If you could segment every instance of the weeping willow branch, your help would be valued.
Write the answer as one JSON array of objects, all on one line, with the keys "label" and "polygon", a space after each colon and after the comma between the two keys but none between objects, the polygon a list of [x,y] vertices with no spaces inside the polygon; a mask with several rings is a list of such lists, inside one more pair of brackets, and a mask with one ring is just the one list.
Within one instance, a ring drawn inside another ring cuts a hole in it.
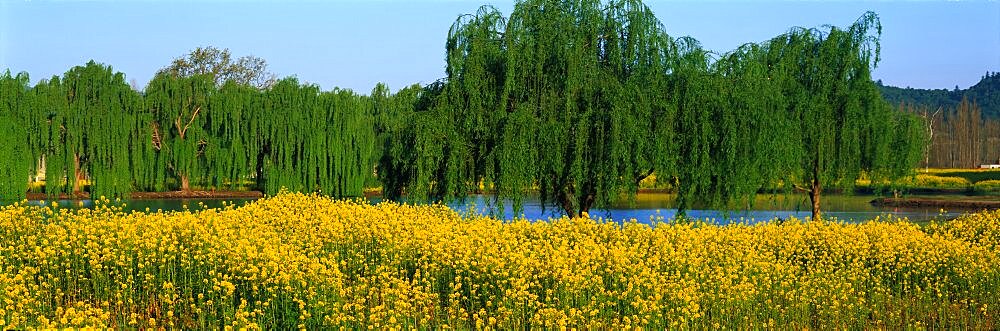
[{"label": "weeping willow branch", "polygon": [[185,134],[195,120],[199,112],[200,112],[202,108],[199,104],[194,110],[186,124],[185,124],[182,129],[181,124],[182,118],[180,117],[177,118],[175,123],[178,131],[180,139],[184,139]]}]

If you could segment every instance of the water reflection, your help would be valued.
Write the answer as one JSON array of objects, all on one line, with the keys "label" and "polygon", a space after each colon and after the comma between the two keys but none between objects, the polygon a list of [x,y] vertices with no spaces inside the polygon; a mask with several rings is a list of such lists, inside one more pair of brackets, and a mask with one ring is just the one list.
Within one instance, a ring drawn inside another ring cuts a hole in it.
[{"label": "water reflection", "polygon": [[[811,203],[806,195],[774,195],[760,194],[750,206],[730,206],[730,211],[696,208],[686,211],[686,217],[712,221],[717,224],[748,223],[777,219],[786,219],[792,217],[803,219],[811,216]],[[918,222],[950,219],[975,210],[963,209],[947,210],[943,212],[938,208],[920,208],[878,207],[871,204],[872,196],[840,195],[831,195],[823,197],[824,216],[847,222],[858,222],[870,220],[879,216],[904,217],[911,221]],[[641,193],[633,201],[623,200],[616,203],[606,210],[594,210],[589,213],[592,218],[601,218],[614,221],[627,221],[634,220],[641,223],[672,220],[677,217],[677,209],[673,208],[675,196],[671,194],[657,193]],[[504,204],[502,212],[493,206],[490,196],[472,196],[467,201],[449,204],[449,206],[462,212],[474,211],[481,214],[502,215],[507,220],[520,217],[528,219],[542,219],[560,216],[561,210],[550,208],[543,209],[538,199],[526,199],[521,213],[515,214],[509,202]]]},{"label": "water reflection", "polygon": [[[730,206],[730,211],[695,208],[686,212],[688,217],[712,221],[717,224],[748,223],[794,217],[803,219],[812,215],[807,195],[767,195],[761,194],[748,206]],[[824,215],[848,222],[861,222],[880,216],[904,217],[915,222],[950,219],[974,210],[955,209],[943,212],[936,208],[917,208],[877,207],[870,204],[873,196],[829,195],[823,197]],[[669,221],[677,217],[677,210],[673,208],[675,196],[671,194],[657,193],[641,193],[633,199],[619,201],[606,210],[594,210],[590,212],[591,217],[615,221],[634,221],[647,224],[659,221]],[[562,211],[551,207],[543,209],[537,197],[526,198],[521,212],[515,213],[510,202],[506,201],[502,206],[493,206],[491,196],[475,195],[448,205],[462,213],[476,212],[480,214],[500,216],[507,220],[522,218],[534,220],[560,216]],[[163,211],[196,210],[204,208],[221,208],[227,205],[241,206],[254,199],[160,199],[156,200],[135,200],[117,203],[125,211]],[[59,200],[60,208],[93,208],[95,203],[90,200]],[[28,201],[33,205],[51,204],[49,201]],[[379,203],[379,198],[368,199],[372,203]]]}]

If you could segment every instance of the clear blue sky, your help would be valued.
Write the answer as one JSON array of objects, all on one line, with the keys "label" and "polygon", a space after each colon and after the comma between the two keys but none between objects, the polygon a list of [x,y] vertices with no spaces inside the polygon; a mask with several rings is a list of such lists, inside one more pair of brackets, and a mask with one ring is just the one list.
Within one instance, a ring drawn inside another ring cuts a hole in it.
[{"label": "clear blue sky", "polygon": [[[237,56],[252,54],[268,61],[271,70],[280,76],[295,75],[302,81],[319,84],[324,90],[342,86],[366,94],[378,82],[386,82],[393,90],[415,83],[428,83],[444,76],[444,44],[447,30],[458,15],[475,11],[481,4],[491,3],[508,15],[514,3],[493,1],[412,1],[254,2],[232,1],[185,2],[143,1],[138,2],[82,1],[65,2],[0,0],[0,68],[30,72],[33,81],[62,73],[91,59],[109,64],[143,86],[159,68],[196,47],[208,45],[229,49]],[[741,2],[647,1],[672,36],[690,35],[701,41],[705,47],[722,53],[747,42],[762,41],[786,31],[790,26],[849,25],[869,9],[879,13],[883,27],[882,50],[883,60],[873,77],[891,85],[925,88],[965,88],[977,82],[986,71],[1000,71],[1000,2]]]}]

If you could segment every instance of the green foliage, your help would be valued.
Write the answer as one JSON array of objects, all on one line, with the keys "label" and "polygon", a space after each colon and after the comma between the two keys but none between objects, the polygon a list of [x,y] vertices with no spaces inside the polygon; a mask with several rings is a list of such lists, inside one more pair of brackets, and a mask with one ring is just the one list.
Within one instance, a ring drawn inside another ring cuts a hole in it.
[{"label": "green foliage", "polygon": [[6,137],[0,147],[0,199],[23,199],[27,190],[30,176],[34,175],[35,163],[32,156],[31,140],[29,122],[30,111],[29,94],[29,76],[25,73],[20,73],[13,77],[8,69],[0,78],[0,133],[0,137]]},{"label": "green foliage", "polygon": [[[147,104],[153,117],[153,136],[150,142],[159,153],[156,162],[163,162],[152,169],[164,169],[181,181],[181,190],[190,190],[189,184],[192,179],[202,180],[208,168],[209,162],[204,154],[211,139],[211,135],[207,127],[207,114],[213,112],[209,107],[209,99],[214,96],[215,88],[211,77],[204,75],[181,77],[169,75],[157,75],[145,89]],[[161,177],[159,182],[154,181],[153,186],[162,189],[166,187],[165,178]]]},{"label": "green foliage", "polygon": [[[588,211],[592,205],[604,206],[624,193],[637,191],[638,183],[656,167],[669,168],[672,129],[666,123],[652,120],[671,117],[672,109],[660,91],[669,64],[663,51],[671,41],[649,9],[637,1],[617,1],[605,5],[597,1],[527,1],[518,4],[508,21],[492,7],[483,7],[474,15],[461,16],[450,29],[447,44],[448,81],[431,107],[414,113],[409,130],[418,156],[410,159],[408,194],[439,199],[460,196],[481,184],[494,190],[496,202],[510,198],[518,209],[523,195],[537,187],[544,205],[553,205],[572,215]],[[435,120],[420,120],[425,116],[434,116]]]},{"label": "green foliage", "polygon": [[293,78],[287,78],[279,81],[263,95],[263,105],[260,116],[268,120],[259,122],[263,146],[258,183],[266,194],[276,194],[283,187],[295,191],[317,191],[336,196],[359,196],[363,194],[364,184],[373,174],[375,163],[375,136],[371,98],[359,96],[348,90],[336,90],[322,93],[315,85],[301,85]]},{"label": "green foliage", "polygon": [[374,166],[374,121],[369,98],[344,90],[321,92],[316,86],[299,84],[294,78],[283,79],[265,92],[231,81],[217,89],[209,75],[183,76],[159,75],[147,86],[146,99],[154,121],[150,130],[154,152],[144,160],[154,162],[146,167],[148,173],[141,177],[144,186],[157,190],[169,189],[167,181],[176,179],[183,191],[191,188],[194,182],[205,188],[235,189],[243,181],[255,180],[258,188],[269,194],[276,194],[282,187],[298,191],[317,191],[336,196],[361,196],[367,179],[371,177]]},{"label": "green foliage", "polygon": [[868,13],[848,28],[794,29],[763,43],[747,44],[725,54],[710,53],[692,38],[671,38],[651,11],[638,0],[526,0],[518,3],[508,18],[489,5],[455,20],[446,40],[446,79],[426,86],[413,85],[393,94],[381,83],[366,97],[340,88],[326,92],[292,78],[269,82],[261,59],[232,60],[228,51],[202,47],[157,73],[141,96],[125,84],[123,75],[93,61],[29,89],[26,76],[3,77],[4,101],[0,129],[15,141],[0,148],[5,158],[3,194],[24,194],[28,174],[44,159],[50,195],[80,191],[82,179],[90,178],[94,195],[123,196],[131,190],[232,189],[250,181],[269,195],[285,189],[358,197],[376,174],[387,198],[443,201],[463,198],[468,192],[494,191],[494,204],[511,199],[518,210],[524,196],[537,191],[543,205],[576,216],[607,205],[623,196],[634,197],[641,181],[656,172],[655,185],[676,187],[679,207],[749,205],[758,191],[776,184],[806,186],[817,203],[825,185],[850,189],[864,173],[876,184],[910,175],[927,142],[924,119],[895,109],[884,101],[870,73],[878,62],[881,27],[876,14]]},{"label": "green foliage", "polygon": [[1000,119],[1000,72],[987,72],[976,84],[966,89],[957,89],[952,90],[940,89],[924,89],[904,88],[882,85],[880,80],[877,85],[885,99],[892,104],[898,104],[902,103],[923,105],[934,109],[939,108],[955,110],[964,98],[974,101],[982,108],[983,116],[988,119]]},{"label": "green foliage", "polygon": [[883,178],[899,179],[913,174],[913,167],[921,162],[925,147],[930,143],[925,120],[921,117],[913,113],[900,111],[889,111],[892,115],[892,129],[888,132],[892,137],[889,150],[886,152],[889,164],[881,169]]},{"label": "green foliage", "polygon": [[678,208],[684,210],[699,198],[705,204],[713,206],[749,205],[760,188],[786,177],[797,164],[793,155],[798,155],[800,146],[788,142],[800,129],[797,122],[788,119],[785,113],[778,111],[786,102],[786,97],[781,91],[781,83],[769,69],[767,48],[760,45],[748,44],[711,62],[709,55],[694,41],[688,39],[679,44],[678,61],[683,64],[680,70],[674,71],[671,78],[675,83],[671,90],[678,108],[678,120],[674,129],[681,138],[678,168]]},{"label": "green foliage", "polygon": [[29,87],[27,74],[2,76],[3,107],[0,111],[0,132],[5,138],[0,150],[5,163],[0,163],[0,199],[23,198],[28,189],[29,179],[41,165],[45,165],[45,191],[52,199],[62,194],[83,192],[88,181],[91,196],[126,197],[134,190],[161,191],[176,189],[237,189],[251,182],[269,194],[277,193],[283,187],[305,191],[316,191],[335,196],[361,196],[366,182],[372,178],[376,160],[375,129],[372,99],[346,90],[320,92],[316,86],[300,85],[293,79],[287,79],[273,89],[263,91],[231,80],[219,87],[210,75],[174,75],[160,73],[150,82],[143,96],[128,87],[123,74],[114,72],[110,67],[91,61],[84,66],[74,67],[63,76],[42,81],[33,88]]},{"label": "green foliage", "polygon": [[[869,12],[847,29],[795,29],[761,44],[749,44],[717,57],[691,38],[670,38],[648,8],[638,1],[559,1],[533,0],[519,2],[508,20],[492,7],[483,7],[474,14],[461,16],[450,29],[447,44],[447,81],[429,107],[406,114],[394,113],[394,121],[405,124],[383,136],[382,179],[392,198],[405,192],[416,199],[446,200],[483,187],[493,188],[496,201],[511,199],[517,209],[523,196],[536,188],[544,206],[555,206],[572,215],[582,214],[592,206],[602,207],[623,196],[634,196],[640,181],[655,171],[661,181],[677,187],[679,209],[689,208],[695,200],[713,206],[751,203],[756,192],[775,183],[806,183],[817,199],[825,184],[849,189],[864,171],[878,181],[908,176],[927,142],[920,117],[896,111],[884,102],[869,74],[878,61],[880,26],[877,16]],[[392,143],[417,151],[410,155],[393,150]],[[415,102],[418,92],[401,93]]]},{"label": "green foliage", "polygon": [[203,149],[206,161],[204,177],[201,181],[208,187],[232,190],[241,188],[240,183],[248,181],[256,175],[263,142],[260,123],[265,121],[259,116],[262,112],[261,105],[262,94],[253,87],[233,82],[228,82],[215,92],[209,101],[209,111],[206,116],[207,143]]},{"label": "green foliage", "polygon": [[871,78],[871,71],[879,61],[881,25],[876,14],[869,12],[862,16],[857,22],[846,29],[831,27],[827,30],[796,28],[759,46],[765,54],[752,61],[761,61],[764,74],[756,79],[778,83],[778,90],[785,100],[767,107],[782,114],[768,120],[779,122],[778,127],[783,134],[770,138],[777,144],[769,147],[782,151],[771,155],[777,158],[769,160],[783,166],[787,162],[797,162],[785,176],[785,183],[807,182],[814,202],[814,218],[819,216],[819,196],[824,186],[831,185],[850,190],[862,172],[868,172],[875,181],[902,177],[909,174],[920,156],[927,140],[919,119],[915,115],[896,112],[883,100]]},{"label": "green foliage", "polygon": [[[131,190],[131,159],[129,144],[136,124],[134,114],[141,111],[141,100],[138,93],[131,89],[125,80],[124,74],[113,71],[111,67],[91,61],[84,66],[75,67],[64,73],[62,85],[67,101],[63,116],[56,115],[49,129],[50,135],[58,123],[59,130],[65,130],[59,142],[65,146],[64,153],[55,152],[53,158],[63,158],[58,164],[64,169],[59,170],[53,169],[54,173],[74,174],[71,183],[74,192],[82,189],[80,181],[86,173],[92,183],[91,192],[94,196],[125,197]],[[61,104],[54,102],[56,113],[60,110]],[[57,184],[51,192],[60,190]],[[62,178],[54,177],[57,182]]]},{"label": "green foliage", "polygon": [[267,70],[267,64],[265,60],[252,56],[244,56],[234,60],[229,50],[209,46],[207,47],[199,47],[184,56],[176,58],[171,64],[159,70],[157,75],[168,75],[176,77],[190,77],[202,75],[207,75],[216,86],[221,86],[228,82],[251,86],[262,89],[271,86],[275,81],[275,76]]},{"label": "green foliage", "polygon": [[45,191],[49,197],[55,197],[62,193],[70,193],[77,185],[73,171],[75,164],[74,154],[66,140],[70,137],[67,131],[67,122],[66,118],[69,114],[67,91],[58,76],[53,76],[50,80],[41,82],[32,89],[32,99],[33,111],[36,116],[44,116],[44,120],[33,122],[41,130],[38,142],[42,145],[37,156],[45,162]]},{"label": "green foliage", "polygon": [[[426,86],[412,85],[390,96],[386,87],[380,84],[373,92],[376,116],[379,120],[376,130],[381,144],[378,165],[378,176],[383,185],[383,196],[392,199],[401,199],[405,193],[408,199],[418,201],[431,199],[438,200],[449,200],[457,198],[471,187],[471,182],[467,181],[459,162],[465,160],[455,156],[455,151],[466,146],[461,135],[455,129],[447,108],[437,106],[444,84],[437,83]],[[453,185],[470,185],[457,190]]]},{"label": "green foliage", "polygon": [[1000,180],[982,180],[984,181],[979,181],[975,183],[973,188],[975,192],[980,193],[988,193],[993,194],[1000,193]]}]

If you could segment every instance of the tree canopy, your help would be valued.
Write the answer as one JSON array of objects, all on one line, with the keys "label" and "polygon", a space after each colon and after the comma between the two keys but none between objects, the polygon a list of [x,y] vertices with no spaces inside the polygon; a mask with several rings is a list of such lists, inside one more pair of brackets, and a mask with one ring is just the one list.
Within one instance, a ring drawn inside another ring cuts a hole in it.
[{"label": "tree canopy", "polygon": [[867,13],[849,27],[795,28],[764,42],[747,44],[723,54],[707,51],[692,37],[670,37],[654,14],[639,0],[527,0],[518,2],[508,18],[490,5],[455,20],[446,37],[446,78],[425,86],[412,85],[394,93],[380,83],[367,96],[340,89],[325,91],[291,77],[273,81],[264,61],[250,56],[233,60],[228,50],[200,47],[160,71],[141,94],[126,85],[124,75],[93,61],[30,87],[26,74],[1,76],[0,131],[8,142],[0,146],[0,195],[21,198],[35,170],[44,164],[47,194],[79,193],[89,181],[91,194],[126,197],[132,190],[257,189],[271,195],[281,190],[316,191],[335,196],[360,196],[377,176],[388,199],[450,201],[474,192],[493,191],[492,207],[510,200],[518,210],[526,196],[537,194],[543,206],[576,216],[637,194],[640,181],[651,175],[676,190],[678,208],[750,206],[760,190],[798,189],[811,193],[814,217],[820,217],[820,195],[827,186],[850,190],[857,179],[889,180],[909,174],[925,148],[926,123],[912,112],[899,111],[884,101],[870,73],[879,61],[881,25],[875,13]]},{"label": "tree canopy", "polygon": [[921,154],[921,149],[926,143],[922,128],[914,124],[917,119],[912,115],[893,112],[894,108],[884,101],[871,77],[871,70],[879,63],[881,25],[877,16],[869,11],[847,29],[828,26],[828,30],[796,28],[765,43],[770,72],[768,78],[780,82],[780,92],[787,99],[779,109],[787,116],[785,121],[799,128],[786,131],[790,134],[780,141],[787,153],[777,154],[785,160],[798,160],[789,181],[807,183],[812,201],[814,219],[820,216],[820,194],[825,184],[850,189],[862,173],[866,173],[875,180],[898,177],[912,170]]},{"label": "tree canopy", "polygon": [[230,81],[245,85],[253,86],[260,89],[267,88],[275,82],[275,75],[268,72],[266,60],[250,55],[234,59],[229,49],[221,49],[211,46],[197,47],[189,53],[173,60],[171,64],[159,70],[156,75],[168,75],[178,77],[189,77],[201,75],[207,75],[216,86],[221,86],[225,83]]},{"label": "tree canopy", "polygon": [[634,193],[638,181],[650,174],[657,165],[666,169],[671,159],[667,140],[672,132],[664,120],[673,113],[659,90],[669,64],[665,51],[671,41],[649,9],[637,1],[615,2],[606,6],[597,1],[528,1],[519,3],[508,20],[494,8],[485,5],[477,13],[460,17],[451,28],[447,40],[447,80],[431,108],[416,114],[435,117],[436,121],[413,121],[412,132],[419,150],[431,150],[435,162],[414,158],[410,190],[435,199],[448,199],[485,186],[494,190],[496,202],[512,198],[518,206],[523,196],[537,189],[544,205],[552,204],[573,215],[584,213],[595,205],[604,206],[626,192]]},{"label": "tree canopy", "polygon": [[1000,72],[986,72],[977,83],[965,89],[960,89],[956,86],[953,90],[943,89],[923,89],[907,87],[905,88],[883,85],[881,81],[876,82],[885,99],[895,106],[902,103],[924,106],[934,109],[941,108],[955,113],[964,99],[977,103],[981,109],[983,117],[990,120],[1000,120]]},{"label": "tree canopy", "polygon": [[141,95],[125,83],[125,75],[107,66],[92,61],[30,87],[27,74],[0,76],[0,88],[3,92],[0,125],[4,139],[0,152],[5,161],[0,164],[0,199],[23,198],[37,171],[44,168],[44,190],[51,197],[89,192],[92,196],[128,197],[130,192],[205,189],[257,189],[273,195],[283,188],[302,191],[317,191],[338,197],[363,195],[364,185],[373,180],[376,158],[373,106],[370,97],[339,89],[324,92],[311,85],[300,85],[294,78],[284,79],[270,89],[262,90],[230,80],[217,87],[212,76],[203,73],[190,76],[156,75]]},{"label": "tree canopy", "polygon": [[142,111],[142,99],[126,82],[124,74],[115,71],[109,66],[90,61],[86,65],[74,67],[65,73],[60,81],[58,77],[53,77],[47,84],[43,82],[37,87],[39,112],[47,113],[45,121],[30,124],[41,124],[50,135],[46,151],[46,178],[52,178],[51,184],[47,181],[46,189],[51,195],[63,191],[62,174],[68,178],[66,186],[74,192],[82,191],[83,181],[89,179],[92,193],[99,196],[120,197],[131,191],[131,155],[136,115]]},{"label": "tree canopy", "polygon": [[4,141],[0,146],[0,186],[0,196],[9,198],[22,199],[27,191],[29,177],[33,175],[34,163],[33,157],[24,157],[35,153],[29,153],[32,140],[27,123],[31,120],[25,117],[30,113],[26,108],[30,107],[28,96],[30,92],[29,76],[23,73],[12,76],[8,69],[0,78],[0,132],[0,137],[4,137]]},{"label": "tree canopy", "polygon": [[537,191],[543,205],[557,207],[570,216],[584,214],[593,206],[604,207],[623,196],[634,196],[640,180],[652,173],[676,186],[680,210],[697,204],[718,207],[752,203],[754,194],[765,188],[797,187],[810,192],[815,203],[814,216],[819,217],[819,195],[825,185],[849,189],[861,175],[879,179],[897,178],[911,171],[925,141],[918,117],[894,111],[881,97],[869,71],[877,65],[881,28],[876,14],[868,13],[848,28],[795,29],[760,44],[748,44],[723,55],[704,50],[694,38],[671,38],[650,10],[639,1],[563,1],[529,0],[518,3],[508,19],[488,5],[458,19],[450,29],[446,45],[447,78],[431,106],[404,117],[409,138],[395,138],[412,144],[417,156],[395,156],[393,169],[404,169],[409,179],[400,184],[398,176],[386,176],[382,181],[397,194],[404,190],[420,198],[447,200],[483,188],[492,188],[496,202],[510,198],[517,207],[524,196]]}]

